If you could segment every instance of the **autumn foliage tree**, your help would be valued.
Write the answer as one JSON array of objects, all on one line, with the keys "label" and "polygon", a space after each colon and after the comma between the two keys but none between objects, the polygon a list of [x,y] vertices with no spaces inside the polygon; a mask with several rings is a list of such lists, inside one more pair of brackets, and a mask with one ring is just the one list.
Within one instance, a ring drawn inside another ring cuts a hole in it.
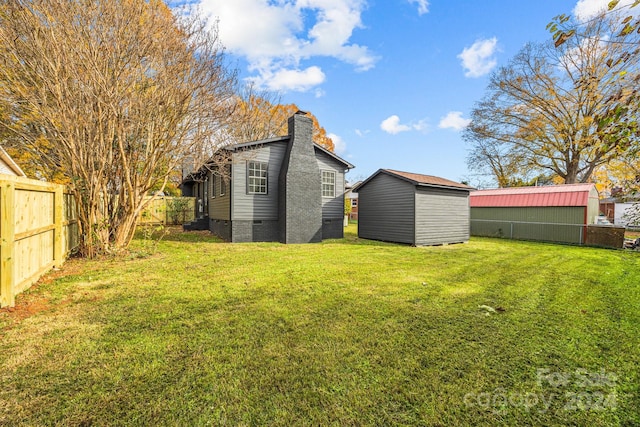
[{"label": "autumn foliage tree", "polygon": [[[595,37],[587,31],[594,21],[614,20],[620,23],[616,31],[601,37],[595,38],[599,43],[606,46],[619,45],[626,46],[621,50],[607,50],[607,65],[618,68],[619,72],[614,78],[626,79],[629,72],[637,75],[636,69],[640,52],[640,1],[624,2],[612,0],[601,13],[586,20],[563,14],[556,17],[547,27],[551,33],[556,47],[561,50],[564,45],[577,42],[582,43]],[[623,155],[598,169],[595,175],[598,186],[605,191],[615,187],[621,191],[623,197],[636,198],[640,193],[640,130],[637,113],[640,109],[640,93],[636,88],[610,97],[606,101],[609,110],[624,113],[606,121],[609,133],[614,138],[618,136],[623,140],[630,139],[629,149]],[[640,203],[636,203],[627,220],[637,226],[640,225]],[[640,83],[636,76],[635,87]]]},{"label": "autumn foliage tree", "polygon": [[89,256],[119,250],[127,246],[133,237],[137,217],[144,204],[144,199],[150,189],[161,188],[186,155],[212,140],[230,114],[236,86],[235,73],[227,64],[215,31],[211,32],[195,14],[175,15],[161,0],[2,0],[0,4],[0,104],[9,111],[1,125],[5,131],[11,133],[14,146],[33,155],[43,177],[53,170],[66,177],[78,203],[82,254]]},{"label": "autumn foliage tree", "polygon": [[[587,37],[566,39],[561,45],[545,44],[530,44],[523,48],[510,64],[501,68],[491,76],[486,95],[474,108],[471,115],[472,122],[463,135],[470,144],[475,164],[485,165],[490,172],[497,160],[510,171],[541,173],[556,175],[565,183],[588,182],[598,167],[622,156],[634,147],[638,135],[628,127],[620,127],[620,123],[636,121],[638,108],[631,100],[636,96],[638,83],[638,60],[635,47],[622,43],[605,43],[601,41],[620,31],[625,24],[614,17],[605,17],[585,24],[584,31]],[[626,61],[611,61],[614,57],[626,58]],[[505,178],[496,174],[497,181]]]},{"label": "autumn foliage tree", "polygon": [[[257,93],[249,86],[236,100],[234,115],[227,129],[226,135],[231,143],[254,141],[287,134],[287,122],[289,117],[301,109],[295,104],[280,104],[271,93]],[[313,142],[326,148],[334,152],[334,144],[332,140],[313,114],[309,112],[308,116],[313,120]]]}]

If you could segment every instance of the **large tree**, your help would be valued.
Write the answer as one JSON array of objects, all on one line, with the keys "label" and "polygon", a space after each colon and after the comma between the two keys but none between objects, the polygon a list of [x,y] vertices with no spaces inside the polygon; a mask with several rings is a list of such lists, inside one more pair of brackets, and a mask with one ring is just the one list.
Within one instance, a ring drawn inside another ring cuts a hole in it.
[{"label": "large tree", "polygon": [[[472,121],[463,135],[471,145],[475,164],[491,167],[496,158],[493,153],[498,151],[511,170],[556,175],[566,183],[587,182],[596,168],[626,153],[637,141],[636,133],[616,125],[623,122],[635,122],[638,109],[631,100],[635,97],[638,80],[638,64],[634,46],[624,43],[602,41],[619,32],[624,23],[615,16],[603,16],[586,24],[584,30],[587,37],[567,39],[556,47],[551,43],[526,45],[509,64],[492,74],[485,97],[474,107],[471,116]],[[612,57],[626,58],[624,61],[611,61]],[[482,159],[483,147],[492,148],[484,151],[487,155]],[[505,179],[496,175],[498,181]]]},{"label": "large tree", "polygon": [[236,86],[235,73],[227,64],[215,31],[208,31],[206,25],[194,13],[175,15],[161,0],[1,0],[0,5],[0,103],[11,112],[1,125],[13,134],[14,144],[35,156],[43,176],[48,176],[52,170],[58,171],[67,179],[79,206],[82,254],[92,256],[101,252],[116,251],[128,245],[135,230],[136,219],[151,188],[162,186],[184,157],[210,142],[230,113]]}]

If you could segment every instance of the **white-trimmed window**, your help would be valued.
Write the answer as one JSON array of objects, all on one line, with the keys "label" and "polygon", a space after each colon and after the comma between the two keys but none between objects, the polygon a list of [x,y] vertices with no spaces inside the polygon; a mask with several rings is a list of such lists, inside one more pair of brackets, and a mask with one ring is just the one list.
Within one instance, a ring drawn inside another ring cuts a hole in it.
[{"label": "white-trimmed window", "polygon": [[322,197],[331,197],[331,198],[335,197],[335,182],[336,180],[335,171],[330,171],[322,170]]},{"label": "white-trimmed window", "polygon": [[216,196],[216,178],[215,174],[213,174],[211,175],[210,184],[210,192],[211,198],[215,198]]},{"label": "white-trimmed window", "polygon": [[267,194],[267,176],[268,164],[264,162],[256,162],[250,161],[247,165],[247,190],[248,194]]},{"label": "white-trimmed window", "polygon": [[224,196],[226,193],[226,186],[227,186],[225,177],[220,177],[220,196]]}]

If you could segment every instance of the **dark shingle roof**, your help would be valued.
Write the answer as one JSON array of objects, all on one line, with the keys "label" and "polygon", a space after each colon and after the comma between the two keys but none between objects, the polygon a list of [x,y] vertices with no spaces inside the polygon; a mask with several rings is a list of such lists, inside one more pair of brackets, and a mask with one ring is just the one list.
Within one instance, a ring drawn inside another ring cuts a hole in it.
[{"label": "dark shingle roof", "polygon": [[405,172],[389,169],[379,169],[367,179],[353,187],[352,191],[356,192],[370,181],[376,176],[382,173],[407,181],[417,186],[421,186],[445,188],[460,190],[466,190],[468,191],[473,190],[473,187],[443,178],[435,176]]},{"label": "dark shingle roof", "polygon": [[405,172],[389,169],[383,169],[384,171],[397,176],[403,177],[417,184],[459,188],[472,190],[470,186],[436,176],[420,174]]}]

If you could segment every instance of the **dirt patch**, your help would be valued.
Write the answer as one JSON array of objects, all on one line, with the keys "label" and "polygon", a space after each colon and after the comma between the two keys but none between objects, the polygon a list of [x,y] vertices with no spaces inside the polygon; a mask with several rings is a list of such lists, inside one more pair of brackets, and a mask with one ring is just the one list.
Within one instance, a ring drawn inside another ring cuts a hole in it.
[{"label": "dirt patch", "polygon": [[[29,288],[28,292],[20,294],[16,297],[15,306],[0,309],[0,329],[10,326],[32,316],[42,312],[50,310],[52,307],[47,296],[36,290],[43,284],[48,284],[60,278],[76,274],[80,274],[83,270],[84,265],[80,259],[70,259],[64,264],[62,268],[52,270],[43,276]],[[64,302],[56,304],[56,306],[64,305]]]}]

